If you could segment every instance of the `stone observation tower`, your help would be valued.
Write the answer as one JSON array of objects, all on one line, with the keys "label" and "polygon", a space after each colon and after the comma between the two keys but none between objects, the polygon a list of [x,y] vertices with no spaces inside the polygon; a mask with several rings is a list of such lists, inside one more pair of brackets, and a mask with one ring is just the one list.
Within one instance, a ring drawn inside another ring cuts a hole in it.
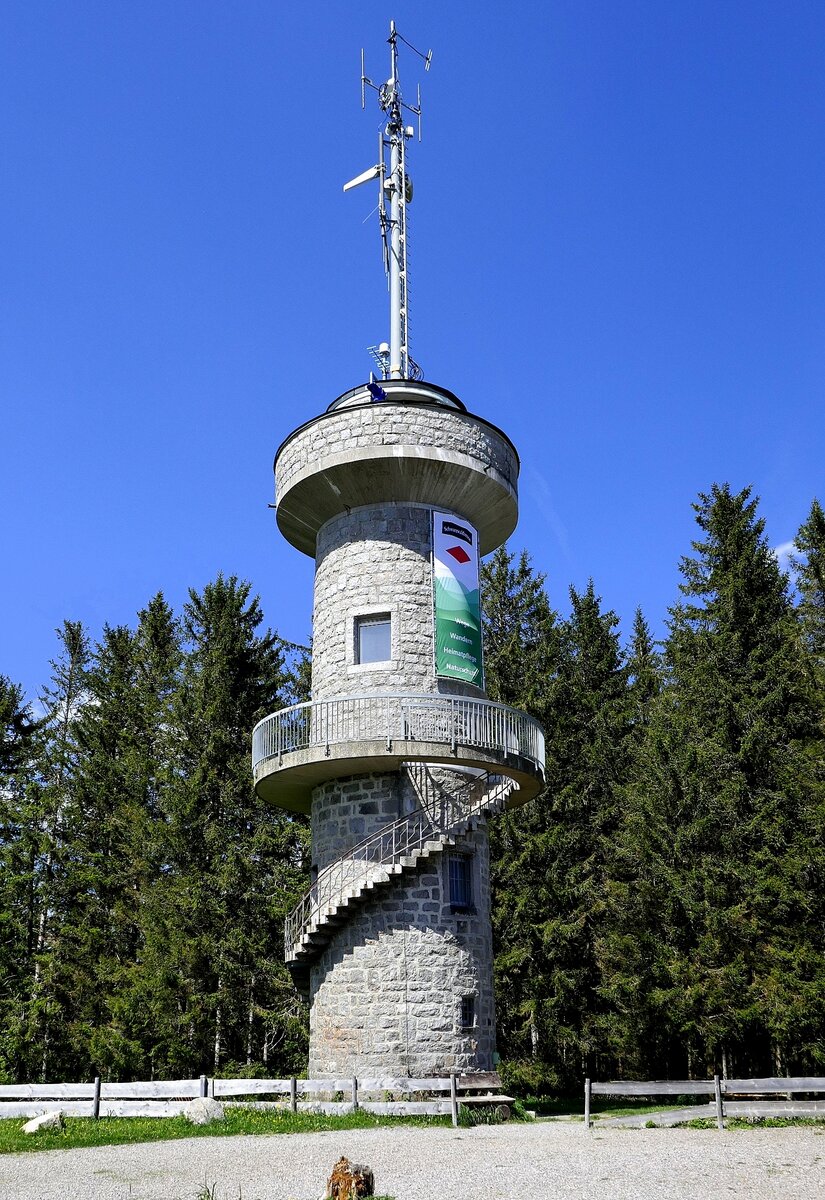
[{"label": "stone observation tower", "polygon": [[485,698],[478,585],[478,559],[502,544],[516,526],[518,457],[507,436],[487,420],[471,414],[453,393],[423,380],[408,348],[406,209],[413,191],[405,169],[405,144],[415,131],[404,123],[404,110],[420,117],[420,107],[402,102],[396,56],[401,35],[390,24],[391,76],[378,88],[362,73],[362,88],[374,87],[386,118],[377,164],[344,188],[377,179],[379,218],[390,291],[390,342],[372,350],[379,376],[346,392],[286,438],[275,457],[277,523],[285,539],[316,562],[313,622],[312,701],[270,714],[257,725],[253,739],[254,784],[263,800],[311,816],[313,886],[285,923],[285,957],[297,985],[311,1001],[309,1074],[313,1077],[409,1075],[416,1078],[493,1069],[495,1048],[487,821],[504,808],[527,801],[541,789],[544,776],[544,732],[530,716]]}]

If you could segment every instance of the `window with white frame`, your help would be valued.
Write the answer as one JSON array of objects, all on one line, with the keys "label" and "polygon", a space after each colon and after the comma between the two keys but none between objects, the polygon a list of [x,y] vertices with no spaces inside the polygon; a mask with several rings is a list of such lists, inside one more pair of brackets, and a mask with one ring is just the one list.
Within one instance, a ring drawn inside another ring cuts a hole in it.
[{"label": "window with white frame", "polygon": [[357,665],[387,662],[392,658],[392,641],[391,637],[392,625],[390,613],[378,613],[368,615],[356,616],[354,628],[355,650],[354,658]]}]

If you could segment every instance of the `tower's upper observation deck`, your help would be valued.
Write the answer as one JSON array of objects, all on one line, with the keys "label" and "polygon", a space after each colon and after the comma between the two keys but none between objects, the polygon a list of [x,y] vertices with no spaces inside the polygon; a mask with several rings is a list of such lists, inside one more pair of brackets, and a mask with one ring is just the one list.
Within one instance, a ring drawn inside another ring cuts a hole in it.
[{"label": "tower's upper observation deck", "polygon": [[459,513],[478,529],[480,553],[488,553],[504,542],[516,526],[518,513],[517,482],[520,460],[507,435],[486,420],[468,413],[464,405],[449,391],[422,381],[386,379],[379,384],[385,398],[375,399],[367,383],[343,394],[321,415],[296,429],[279,447],[275,460],[277,522],[283,535],[296,548],[314,557],[317,533],[327,520],[349,509],[387,501],[428,505]]}]

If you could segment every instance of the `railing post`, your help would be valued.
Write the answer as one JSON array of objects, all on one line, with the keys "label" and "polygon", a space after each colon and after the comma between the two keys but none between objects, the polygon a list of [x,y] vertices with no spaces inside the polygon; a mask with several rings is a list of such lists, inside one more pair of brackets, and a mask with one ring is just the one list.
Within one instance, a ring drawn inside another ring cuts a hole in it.
[{"label": "railing post", "polygon": [[391,725],[390,704],[390,697],[388,694],[385,702],[386,724],[386,746],[388,751],[391,751],[392,747]]},{"label": "railing post", "polygon": [[353,1076],[351,1086],[351,1099],[353,1111],[357,1111],[359,1106],[358,1097],[358,1082],[356,1077]]},{"label": "railing post", "polygon": [[206,1075],[202,1074],[200,1077],[200,1097],[204,1098],[208,1096],[208,1080]]},{"label": "railing post", "polygon": [[453,1127],[458,1127],[458,1115],[457,1084],[456,1075],[453,1071],[450,1075],[450,1094],[452,1122]]},{"label": "railing post", "polygon": [[589,1077],[585,1079],[584,1092],[584,1120],[585,1128],[589,1129],[591,1125],[591,1081]]},{"label": "railing post", "polygon": [[722,1099],[722,1091],[720,1078],[718,1074],[714,1074],[714,1086],[717,1126],[720,1131],[724,1131],[724,1117]]},{"label": "railing post", "polygon": [[100,1076],[96,1076],[94,1080],[94,1087],[93,1110],[92,1117],[98,1120],[100,1112],[101,1086],[101,1080]]},{"label": "railing post", "polygon": [[290,1105],[292,1113],[297,1113],[297,1081],[294,1077],[290,1079]]}]

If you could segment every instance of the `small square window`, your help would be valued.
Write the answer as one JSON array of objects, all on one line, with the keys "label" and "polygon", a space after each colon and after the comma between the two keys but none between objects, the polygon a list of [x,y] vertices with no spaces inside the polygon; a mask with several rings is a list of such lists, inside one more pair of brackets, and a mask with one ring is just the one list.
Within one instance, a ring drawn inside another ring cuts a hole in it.
[{"label": "small square window", "polygon": [[355,658],[357,664],[365,664],[390,661],[391,657],[391,616],[386,613],[359,617],[355,618]]},{"label": "small square window", "polygon": [[462,997],[461,1002],[461,1029],[468,1030],[475,1028],[476,1014],[476,999],[474,995],[467,995]]},{"label": "small square window", "polygon": [[472,907],[472,859],[467,854],[455,854],[449,856],[448,862],[449,878],[449,893],[450,903],[453,908],[466,910]]}]

